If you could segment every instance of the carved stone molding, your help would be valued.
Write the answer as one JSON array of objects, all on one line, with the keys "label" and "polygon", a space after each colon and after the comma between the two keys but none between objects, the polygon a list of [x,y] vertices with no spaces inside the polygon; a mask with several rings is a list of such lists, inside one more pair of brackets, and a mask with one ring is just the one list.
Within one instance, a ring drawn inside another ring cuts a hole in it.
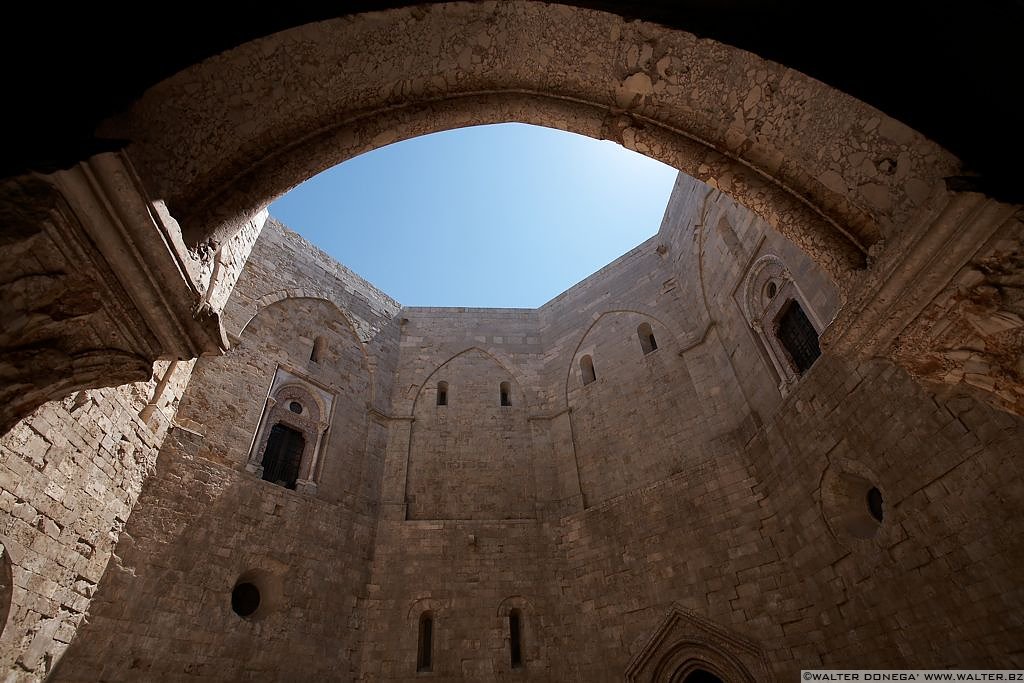
[{"label": "carved stone molding", "polygon": [[971,259],[913,323],[903,330],[893,346],[892,357],[914,376],[924,380],[958,386],[987,400],[1003,410],[1024,416],[1024,218],[1024,214],[1018,214]]},{"label": "carved stone molding", "polygon": [[150,201],[125,156],[108,152],[51,175],[32,175],[6,181],[0,189],[0,216],[3,220],[0,259],[0,411],[0,433],[43,403],[79,389],[115,385],[148,379],[155,359],[190,359],[205,353],[217,353],[228,348],[218,312],[203,302],[210,270],[202,255],[190,252],[183,244],[180,228],[159,201]]},{"label": "carved stone molding", "polygon": [[726,630],[713,622],[675,603],[647,643],[631,661],[625,673],[626,683],[679,683],[694,671],[701,669],[729,683],[771,683],[774,679],[763,651],[755,642]]},{"label": "carved stone molding", "polygon": [[1024,416],[1024,296],[1024,237],[1021,208],[997,202],[975,193],[949,193],[919,224],[904,232],[897,243],[889,244],[822,339],[822,346],[847,356],[891,358],[917,379],[959,385],[1004,410]]}]

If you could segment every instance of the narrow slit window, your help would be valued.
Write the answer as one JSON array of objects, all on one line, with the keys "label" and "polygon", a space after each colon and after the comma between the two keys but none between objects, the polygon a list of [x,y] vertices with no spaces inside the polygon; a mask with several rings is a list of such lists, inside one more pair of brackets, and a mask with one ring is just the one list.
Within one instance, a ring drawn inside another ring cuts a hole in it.
[{"label": "narrow slit window", "polygon": [[433,625],[432,615],[429,611],[420,615],[418,635],[417,666],[416,670],[420,672],[432,670],[432,647]]},{"label": "narrow slit window", "polygon": [[263,479],[290,489],[295,489],[305,445],[305,440],[301,432],[281,424],[276,424],[272,428],[262,460],[263,474]]},{"label": "narrow slit window", "polygon": [[327,341],[325,336],[319,336],[315,338],[310,357],[310,361],[318,363],[323,360],[326,351]]},{"label": "narrow slit window", "polygon": [[583,385],[590,384],[596,380],[596,375],[592,358],[590,355],[583,355],[580,360],[580,366]]},{"label": "narrow slit window", "polygon": [[637,327],[637,333],[640,341],[643,353],[645,356],[658,348],[650,323],[643,323]]},{"label": "narrow slit window", "polygon": [[797,301],[793,300],[788,305],[779,319],[777,330],[777,336],[791,358],[798,372],[802,373],[809,369],[821,354],[818,335],[813,326]]},{"label": "narrow slit window", "polygon": [[439,406],[444,406],[448,405],[448,382],[440,381],[437,386],[437,395],[436,404]]},{"label": "narrow slit window", "polygon": [[510,660],[512,668],[521,668],[523,665],[522,650],[522,622],[520,610],[513,609],[509,614],[510,650]]},{"label": "narrow slit window", "polygon": [[501,382],[500,387],[500,405],[504,407],[511,406],[511,390],[509,382]]}]

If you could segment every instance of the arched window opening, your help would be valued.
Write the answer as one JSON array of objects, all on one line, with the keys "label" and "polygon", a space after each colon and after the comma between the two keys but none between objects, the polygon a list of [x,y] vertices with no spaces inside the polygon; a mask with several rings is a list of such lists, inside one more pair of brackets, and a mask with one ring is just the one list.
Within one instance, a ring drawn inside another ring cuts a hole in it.
[{"label": "arched window opening", "polygon": [[518,609],[512,609],[509,614],[510,652],[510,660],[512,668],[521,668],[523,665],[522,650],[522,623],[521,614]]},{"label": "arched window opening", "polygon": [[8,549],[0,542],[0,634],[2,634],[6,625],[13,600],[13,570],[12,563]]},{"label": "arched window opening", "polygon": [[506,381],[507,382],[501,382],[500,387],[500,405],[504,407],[511,406],[511,392],[510,383]]},{"label": "arched window opening", "polygon": [[281,424],[277,424],[272,428],[262,460],[263,474],[263,479],[290,489],[295,489],[305,444],[305,440],[302,434],[296,430]]},{"label": "arched window opening", "polygon": [[432,671],[432,649],[433,621],[431,612],[424,612],[420,617],[419,623],[418,636],[417,671]]},{"label": "arched window opening", "polygon": [[702,669],[697,669],[692,672],[684,679],[683,683],[723,683],[719,677]]},{"label": "arched window opening", "polygon": [[798,372],[802,373],[809,369],[821,354],[818,338],[818,334],[797,301],[791,300],[779,318],[777,329],[777,336],[791,358]]},{"label": "arched window opening", "polygon": [[436,404],[439,406],[444,406],[448,405],[448,382],[440,381],[437,386],[437,395]]},{"label": "arched window opening", "polygon": [[657,349],[658,347],[650,324],[646,323],[643,323],[637,327],[637,332],[644,355],[648,354]]},{"label": "arched window opening", "polygon": [[596,376],[593,361],[590,355],[583,355],[580,360],[580,366],[583,384],[586,385],[596,381]]},{"label": "arched window opening", "polygon": [[873,519],[880,523],[883,521],[884,514],[883,505],[883,498],[879,488],[872,486],[867,493],[867,503],[869,512]]},{"label": "arched window opening", "polygon": [[327,341],[325,336],[317,336],[314,341],[314,342],[310,357],[311,361],[318,363],[323,359],[326,351]]}]

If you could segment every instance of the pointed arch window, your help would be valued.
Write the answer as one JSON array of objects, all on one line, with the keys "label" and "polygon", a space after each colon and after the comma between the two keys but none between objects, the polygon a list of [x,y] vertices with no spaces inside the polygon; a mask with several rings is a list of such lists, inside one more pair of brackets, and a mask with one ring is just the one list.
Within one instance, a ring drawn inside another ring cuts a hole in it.
[{"label": "pointed arch window", "polygon": [[637,334],[639,338],[643,353],[645,356],[658,348],[650,323],[643,323],[637,327]]},{"label": "pointed arch window", "polygon": [[511,387],[510,382],[505,381],[500,383],[499,394],[500,392],[500,405],[504,407],[512,406],[511,399]]},{"label": "pointed arch window", "polygon": [[580,360],[580,366],[582,381],[584,385],[590,384],[596,380],[596,375],[593,361],[591,355],[583,355]]}]

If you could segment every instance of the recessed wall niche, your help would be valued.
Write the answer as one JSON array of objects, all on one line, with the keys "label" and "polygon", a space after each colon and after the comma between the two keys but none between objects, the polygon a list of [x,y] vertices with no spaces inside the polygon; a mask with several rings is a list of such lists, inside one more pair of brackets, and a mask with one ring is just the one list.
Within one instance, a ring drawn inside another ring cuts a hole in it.
[{"label": "recessed wall niche", "polygon": [[822,476],[820,489],[822,513],[827,525],[834,536],[848,545],[874,539],[885,528],[890,516],[889,503],[876,475],[863,465],[854,461],[846,460],[832,463]]},{"label": "recessed wall niche", "polygon": [[246,620],[260,620],[279,608],[283,600],[283,590],[284,582],[281,576],[264,569],[250,569],[239,575],[235,582],[230,594],[230,609],[239,617]]}]

